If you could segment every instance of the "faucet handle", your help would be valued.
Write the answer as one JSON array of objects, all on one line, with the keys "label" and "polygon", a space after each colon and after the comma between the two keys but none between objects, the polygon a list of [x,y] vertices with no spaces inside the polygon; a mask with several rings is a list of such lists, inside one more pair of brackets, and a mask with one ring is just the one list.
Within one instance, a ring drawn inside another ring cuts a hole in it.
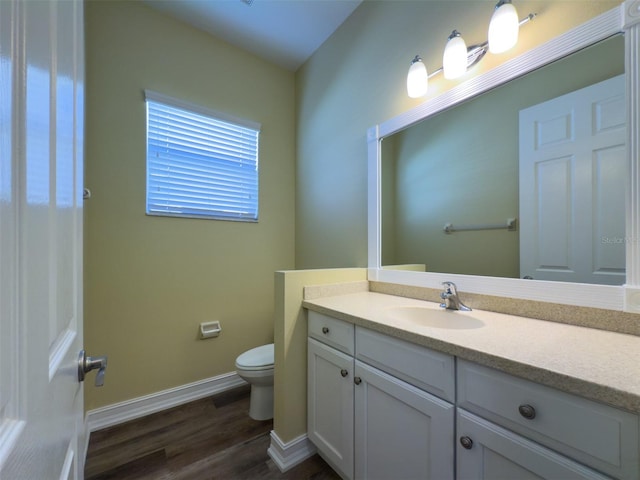
[{"label": "faucet handle", "polygon": [[458,296],[457,289],[455,283],[450,281],[446,281],[441,284],[445,287],[443,292],[441,292],[440,297],[445,301],[439,305],[444,308],[451,310],[455,310],[470,311],[471,309],[462,303]]},{"label": "faucet handle", "polygon": [[[452,282],[446,281],[441,283],[445,287],[443,292],[440,293],[440,298],[444,301],[440,305],[441,309],[442,308],[450,309],[450,304],[451,298],[455,296],[455,286]],[[453,291],[452,289],[453,286]]]},{"label": "faucet handle", "polygon": [[447,293],[451,293],[455,294],[457,291],[456,284],[450,281],[445,281],[441,283],[445,288],[445,292]]}]

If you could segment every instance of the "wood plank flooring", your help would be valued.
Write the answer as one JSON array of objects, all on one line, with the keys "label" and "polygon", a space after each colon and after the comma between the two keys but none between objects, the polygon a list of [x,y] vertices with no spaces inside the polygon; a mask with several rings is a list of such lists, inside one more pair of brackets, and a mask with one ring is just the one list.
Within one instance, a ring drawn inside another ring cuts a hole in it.
[{"label": "wood plank flooring", "polygon": [[249,386],[237,388],[220,394],[92,433],[90,439],[85,470],[85,480],[245,480],[262,479],[285,480],[335,480],[340,478],[318,455],[314,456],[283,474],[267,455],[272,427],[272,421],[255,421],[248,416],[249,398]]}]

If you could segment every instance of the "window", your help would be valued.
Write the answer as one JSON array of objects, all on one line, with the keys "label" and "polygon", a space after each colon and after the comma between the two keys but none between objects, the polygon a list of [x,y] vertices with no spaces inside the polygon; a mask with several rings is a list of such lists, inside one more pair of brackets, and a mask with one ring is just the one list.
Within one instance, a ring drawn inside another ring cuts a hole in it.
[{"label": "window", "polygon": [[249,121],[237,119],[152,92],[146,91],[147,115],[147,198],[146,213],[152,215],[190,217],[255,222],[258,218],[258,141],[260,125]]}]

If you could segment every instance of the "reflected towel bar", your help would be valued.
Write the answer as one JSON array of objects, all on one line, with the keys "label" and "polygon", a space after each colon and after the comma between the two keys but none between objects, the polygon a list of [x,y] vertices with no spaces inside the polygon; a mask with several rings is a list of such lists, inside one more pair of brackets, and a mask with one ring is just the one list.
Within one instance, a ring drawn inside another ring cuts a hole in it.
[{"label": "reflected towel bar", "polygon": [[443,231],[448,234],[458,231],[492,230],[501,229],[505,229],[509,231],[517,231],[517,218],[508,218],[506,223],[496,224],[489,224],[467,225],[454,226],[453,224],[449,223],[445,224]]}]

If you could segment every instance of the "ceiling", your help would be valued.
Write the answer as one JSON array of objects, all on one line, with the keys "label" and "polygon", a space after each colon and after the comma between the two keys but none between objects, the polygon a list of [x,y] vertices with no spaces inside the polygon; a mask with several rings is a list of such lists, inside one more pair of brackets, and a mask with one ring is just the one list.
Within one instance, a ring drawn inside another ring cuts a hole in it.
[{"label": "ceiling", "polygon": [[359,5],[362,0],[144,0],[147,5],[210,33],[218,38],[252,53],[257,56],[291,71],[297,70],[347,18]]}]

